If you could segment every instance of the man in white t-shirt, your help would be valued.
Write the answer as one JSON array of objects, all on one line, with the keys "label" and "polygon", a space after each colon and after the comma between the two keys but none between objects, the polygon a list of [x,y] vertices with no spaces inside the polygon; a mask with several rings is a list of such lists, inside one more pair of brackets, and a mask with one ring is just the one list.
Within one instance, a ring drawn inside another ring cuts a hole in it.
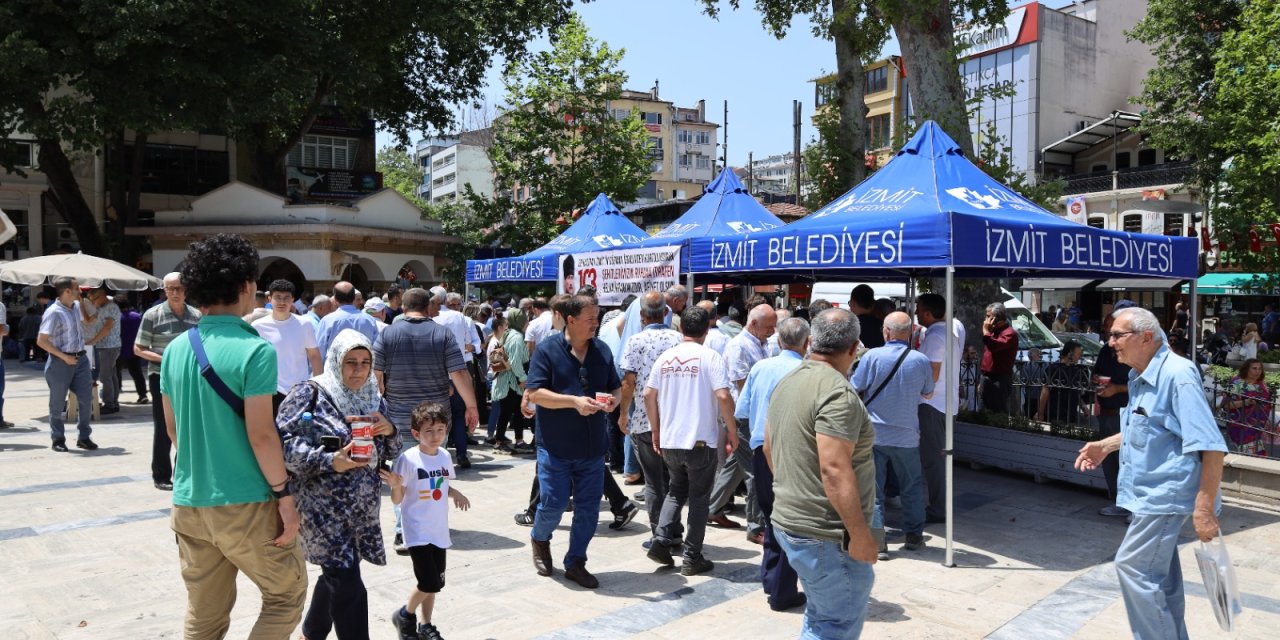
[{"label": "man in white t-shirt", "polygon": [[312,323],[302,317],[292,313],[295,287],[289,280],[279,279],[270,283],[269,294],[272,307],[270,314],[254,321],[252,325],[259,335],[275,347],[277,360],[277,389],[273,399],[274,410],[278,412],[280,404],[293,386],[323,372],[323,360],[318,348]]},{"label": "man in white t-shirt", "polygon": [[[694,306],[685,309],[681,316],[681,330],[685,341],[661,354],[648,376],[644,398],[652,435],[653,449],[661,455],[669,473],[668,489],[656,531],[647,555],[656,562],[669,566],[675,564],[669,549],[676,541],[681,511],[687,501],[689,509],[681,575],[690,576],[710,571],[714,564],[702,555],[711,491],[718,466],[717,444],[723,432],[719,420],[734,424],[734,406],[725,362],[721,356],[703,345],[711,317],[705,309]],[[726,452],[730,453],[739,447],[736,431],[728,430]]]},{"label": "man in white t-shirt", "polygon": [[966,335],[963,325],[958,319],[953,319],[954,336],[951,357],[956,366],[949,370],[946,361],[946,341],[945,316],[947,302],[943,296],[931,293],[917,297],[917,317],[919,324],[926,327],[926,334],[919,350],[930,359],[936,389],[932,396],[919,405],[920,440],[919,449],[927,492],[926,522],[945,522],[945,413],[948,393],[956,398],[954,406],[957,413],[960,407],[960,364]]},{"label": "man in white t-shirt", "polygon": [[536,298],[530,305],[535,316],[530,319],[525,335],[527,349],[531,358],[538,344],[552,333],[554,314],[550,303],[545,298]]}]

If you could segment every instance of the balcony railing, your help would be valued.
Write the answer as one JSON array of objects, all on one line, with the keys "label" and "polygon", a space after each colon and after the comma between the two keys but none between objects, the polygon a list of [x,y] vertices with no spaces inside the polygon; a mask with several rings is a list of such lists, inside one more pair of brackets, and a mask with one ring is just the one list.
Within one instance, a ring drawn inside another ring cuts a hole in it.
[{"label": "balcony railing", "polygon": [[[1178,162],[1121,169],[1116,177],[1116,186],[1120,189],[1131,189],[1183,183],[1191,173],[1191,161]],[[1063,195],[1072,195],[1111,191],[1114,182],[1110,171],[1071,175],[1067,177]]]},{"label": "balcony railing", "polygon": [[647,157],[652,160],[663,160],[664,156],[663,149],[659,148],[654,149],[649,149],[647,153]]}]

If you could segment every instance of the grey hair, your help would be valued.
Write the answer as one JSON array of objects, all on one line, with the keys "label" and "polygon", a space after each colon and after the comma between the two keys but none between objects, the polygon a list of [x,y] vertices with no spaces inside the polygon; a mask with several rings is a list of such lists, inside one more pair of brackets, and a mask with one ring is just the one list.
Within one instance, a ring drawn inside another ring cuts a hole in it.
[{"label": "grey hair", "polygon": [[526,306],[533,306],[533,299],[527,297],[521,299],[517,305],[517,307],[522,308]]},{"label": "grey hair", "polygon": [[1008,322],[1008,317],[1006,307],[1001,303],[998,302],[989,304],[986,308],[986,312],[992,313],[996,319],[1002,322]]},{"label": "grey hair", "polygon": [[640,310],[641,317],[646,320],[654,320],[661,322],[665,317],[667,310],[666,303],[663,296],[656,291],[651,291],[643,294]]},{"label": "grey hair", "polygon": [[451,292],[447,294],[446,299],[447,304],[451,304],[460,303],[462,300],[462,295],[456,292]]},{"label": "grey hair", "polygon": [[810,337],[810,324],[802,318],[792,317],[786,319],[777,326],[778,343],[782,348],[799,352],[804,346],[805,341]]},{"label": "grey hair", "polygon": [[448,294],[447,290],[443,287],[437,286],[430,289],[431,298],[431,302],[442,306],[446,301]]},{"label": "grey hair", "polygon": [[1111,315],[1114,319],[1118,320],[1125,316],[1129,316],[1129,330],[1139,332],[1150,332],[1158,345],[1166,342],[1167,337],[1155,315],[1146,308],[1138,307],[1129,307],[1115,312]]},{"label": "grey hair", "polygon": [[667,298],[676,299],[688,300],[689,296],[687,289],[682,285],[677,284],[669,288],[665,291],[665,295]]},{"label": "grey hair", "polygon": [[848,352],[857,344],[860,336],[860,323],[856,315],[845,309],[833,308],[825,311],[817,316],[813,321],[811,327],[812,336],[811,351],[816,354],[823,355],[831,355]]},{"label": "grey hair", "polygon": [[[888,315],[883,322],[883,327],[889,330],[891,335],[898,336],[909,334],[913,324],[908,316],[904,313],[901,317],[897,316],[898,311]],[[901,320],[905,317],[905,322]]]},{"label": "grey hair", "polygon": [[176,271],[167,273],[163,278],[163,282],[167,283],[171,281],[181,284],[181,272]]}]

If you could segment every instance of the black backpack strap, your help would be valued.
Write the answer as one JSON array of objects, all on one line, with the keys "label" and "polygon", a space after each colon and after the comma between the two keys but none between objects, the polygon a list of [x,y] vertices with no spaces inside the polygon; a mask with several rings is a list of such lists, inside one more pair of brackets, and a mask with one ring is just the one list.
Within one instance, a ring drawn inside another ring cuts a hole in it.
[{"label": "black backpack strap", "polygon": [[864,401],[864,406],[869,406],[878,396],[887,384],[897,372],[907,356],[911,349],[906,347],[894,366],[869,398]]},{"label": "black backpack strap", "polygon": [[233,393],[212,367],[203,346],[197,327],[193,327],[187,331],[193,351],[199,365],[201,374],[219,397],[224,401],[244,420],[245,412],[244,400]]}]

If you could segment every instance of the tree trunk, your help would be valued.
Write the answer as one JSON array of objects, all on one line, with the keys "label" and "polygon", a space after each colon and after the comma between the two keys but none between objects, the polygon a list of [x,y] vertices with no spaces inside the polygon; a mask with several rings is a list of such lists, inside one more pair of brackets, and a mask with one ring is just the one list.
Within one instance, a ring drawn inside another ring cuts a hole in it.
[{"label": "tree trunk", "polygon": [[[52,198],[63,220],[70,225],[78,240],[82,252],[99,257],[108,257],[100,228],[88,203],[85,199],[72,169],[70,161],[58,140],[43,138],[38,140],[39,148],[38,158],[40,171],[46,175]],[[46,253],[52,253],[57,247],[46,247]]]},{"label": "tree trunk", "polygon": [[239,174],[243,181],[273,193],[284,195],[287,181],[285,165],[289,151],[300,143],[317,118],[324,103],[336,84],[336,77],[331,74],[326,74],[317,79],[317,85],[305,114],[286,140],[272,141],[270,134],[271,127],[267,125],[254,126],[250,138],[237,140],[238,146],[245,151],[243,155],[245,163],[239,165],[242,170]]},{"label": "tree trunk", "polygon": [[[837,178],[845,190],[853,188],[866,178],[866,118],[867,110],[864,99],[866,79],[863,61],[864,51],[858,50],[848,32],[855,26],[846,24],[842,21],[831,25],[831,34],[836,46],[838,103],[840,114],[840,122],[837,147],[842,154],[847,154],[848,162],[836,162]],[[839,17],[850,15],[845,9],[846,0],[832,0],[832,15]]]},{"label": "tree trunk", "polygon": [[954,26],[952,20],[950,3],[946,0],[930,0],[926,2],[911,3],[911,11],[901,10],[895,13],[902,17],[894,21],[893,27],[899,39],[907,70],[907,78],[916,121],[932,119],[957,142],[970,159],[975,159],[972,134],[970,130],[965,102],[965,93],[954,51]]}]

